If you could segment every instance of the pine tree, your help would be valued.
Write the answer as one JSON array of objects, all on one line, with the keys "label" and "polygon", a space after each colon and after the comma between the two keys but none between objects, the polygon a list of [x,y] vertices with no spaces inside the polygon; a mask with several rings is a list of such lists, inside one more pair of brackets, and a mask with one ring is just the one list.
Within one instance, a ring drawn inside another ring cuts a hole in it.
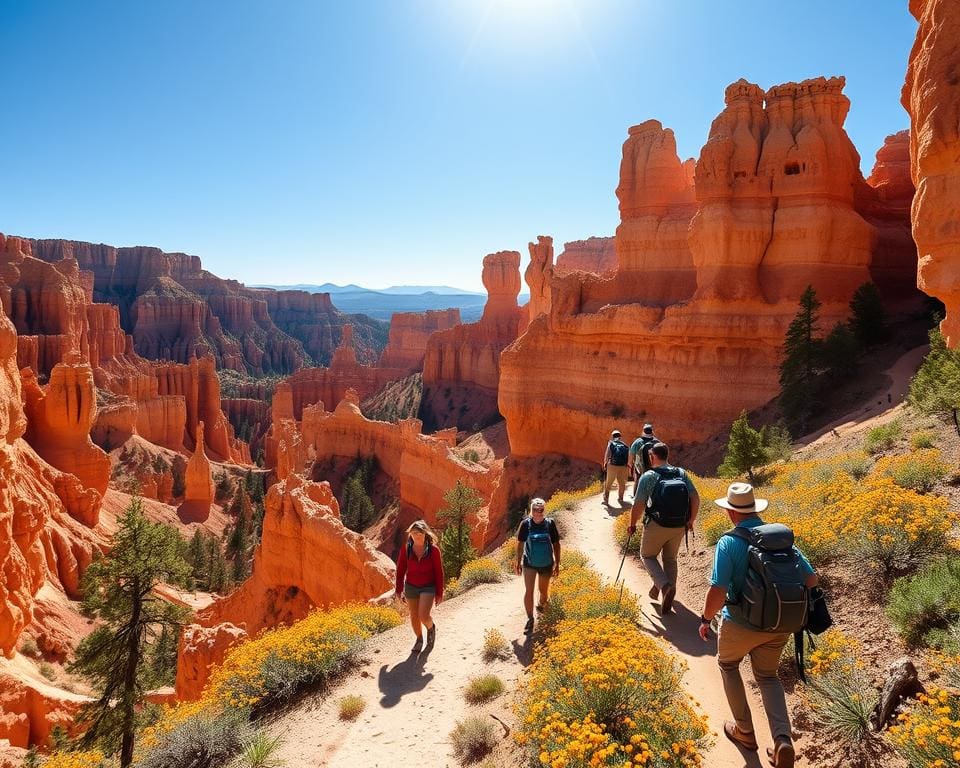
[{"label": "pine tree", "polygon": [[860,346],[857,339],[846,323],[837,323],[822,343],[822,361],[826,369],[827,378],[834,381],[842,380],[853,375],[857,369]]},{"label": "pine tree", "polygon": [[929,334],[930,350],[910,384],[909,402],[923,414],[951,414],[958,434],[960,436],[960,421],[957,414],[960,409],[960,351],[948,349],[944,338],[936,326]]},{"label": "pine tree", "polygon": [[206,584],[207,580],[205,549],[203,533],[201,529],[197,528],[187,547],[186,561],[190,565],[193,579],[198,586]]},{"label": "pine tree", "polygon": [[817,338],[817,311],[821,305],[812,286],[808,286],[800,300],[800,310],[788,328],[784,344],[784,359],[780,367],[780,404],[786,418],[803,433],[816,404],[816,392],[818,367],[820,363],[821,345]]},{"label": "pine tree", "polygon": [[851,311],[850,330],[863,348],[869,348],[882,342],[889,336],[889,330],[886,325],[886,314],[877,286],[870,281],[861,285],[855,292],[849,305]]},{"label": "pine tree", "polygon": [[467,522],[468,518],[475,518],[483,502],[476,492],[458,480],[455,487],[444,495],[445,507],[437,513],[438,520],[444,523],[439,542],[446,578],[458,578],[464,565],[478,554],[470,542],[470,528]]},{"label": "pine tree", "polygon": [[746,473],[751,483],[755,482],[753,467],[766,463],[767,455],[763,445],[761,433],[750,427],[746,410],[743,410],[738,419],[734,421],[731,427],[726,454],[723,461],[718,470],[721,476],[731,477]]},{"label": "pine tree", "polygon": [[249,574],[249,565],[248,560],[251,536],[253,531],[253,511],[252,504],[243,486],[239,486],[236,496],[239,502],[236,520],[227,538],[226,551],[227,556],[232,560],[232,579],[236,582],[243,581]]},{"label": "pine tree", "polygon": [[83,606],[86,613],[103,623],[78,645],[71,671],[84,675],[98,692],[96,700],[84,706],[80,718],[88,725],[83,741],[87,747],[101,741],[111,752],[120,744],[120,768],[126,768],[132,763],[138,708],[144,694],[155,682],[149,661],[148,648],[165,627],[175,631],[185,619],[186,611],[157,597],[153,591],[160,582],[185,586],[190,569],[179,555],[179,537],[173,529],[148,521],[142,513],[140,499],[134,498],[119,520],[119,527],[110,552],[89,565],[82,579]]}]

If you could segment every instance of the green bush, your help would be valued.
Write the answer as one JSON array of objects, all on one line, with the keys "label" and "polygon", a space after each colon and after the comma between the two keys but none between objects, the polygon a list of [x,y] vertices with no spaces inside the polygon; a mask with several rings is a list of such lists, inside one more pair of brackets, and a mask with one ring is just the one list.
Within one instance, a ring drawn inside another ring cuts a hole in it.
[{"label": "green bush", "polygon": [[879,696],[867,671],[853,659],[845,657],[833,662],[831,666],[820,675],[811,675],[805,689],[806,697],[813,720],[829,735],[833,749],[840,747],[847,756],[855,761],[849,764],[870,765],[865,759],[875,752],[878,738],[871,726],[870,717]]},{"label": "green bush", "polygon": [[900,487],[913,490],[919,493],[928,493],[948,474],[948,468],[945,463],[921,456],[912,456],[898,465],[891,473],[894,482]]},{"label": "green bush", "polygon": [[494,724],[491,720],[477,716],[470,716],[462,721],[458,721],[450,736],[455,755],[464,763],[477,762],[487,755],[497,745],[497,736]]},{"label": "green bush", "polygon": [[287,764],[281,759],[273,755],[279,749],[282,744],[282,738],[278,736],[271,738],[262,731],[257,731],[243,747],[242,754],[243,768],[282,768]]},{"label": "green bush", "polygon": [[468,703],[475,704],[484,703],[502,694],[504,690],[504,683],[497,675],[485,674],[471,679],[468,684],[464,692],[464,697]]},{"label": "green bush", "polygon": [[955,640],[948,630],[960,620],[960,556],[934,563],[915,575],[896,580],[891,590],[887,608],[887,614],[907,643],[913,646],[924,644],[953,645]]},{"label": "green bush", "polygon": [[488,628],[484,634],[484,643],[482,651],[482,656],[485,662],[489,662],[499,659],[504,659],[509,657],[510,649],[508,642],[502,632],[495,628]]},{"label": "green bush", "polygon": [[863,455],[853,455],[842,461],[840,465],[841,469],[848,474],[855,480],[859,481],[865,478],[869,473],[873,466],[873,460],[871,456],[865,454]]},{"label": "green bush", "polygon": [[922,430],[913,433],[911,437],[911,446],[916,450],[933,448],[935,444],[934,440],[935,436],[933,432],[928,430]]},{"label": "green bush", "polygon": [[347,695],[340,700],[339,707],[339,719],[344,720],[352,720],[356,719],[365,707],[365,701],[360,695]]},{"label": "green bush", "polygon": [[896,441],[901,437],[903,429],[900,420],[895,420],[886,424],[880,425],[869,430],[865,439],[864,448],[868,453],[874,454],[892,448]]},{"label": "green bush", "polygon": [[136,763],[136,768],[216,768],[224,765],[250,741],[252,734],[246,711],[228,709],[215,715],[209,714],[190,717],[171,730],[159,736],[156,743],[151,746],[145,755],[140,756]]}]

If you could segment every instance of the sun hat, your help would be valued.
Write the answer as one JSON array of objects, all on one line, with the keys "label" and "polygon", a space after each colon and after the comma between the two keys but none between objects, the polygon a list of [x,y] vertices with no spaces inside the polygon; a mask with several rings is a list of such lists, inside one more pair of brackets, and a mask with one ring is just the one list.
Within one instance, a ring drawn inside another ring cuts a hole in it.
[{"label": "sun hat", "polygon": [[644,434],[651,435],[653,434],[653,425],[650,423],[645,423],[642,430]]},{"label": "sun hat", "polygon": [[614,429],[611,434],[611,437],[619,437],[621,434],[620,430],[616,429]]},{"label": "sun hat", "polygon": [[731,484],[728,488],[726,497],[714,500],[716,505],[741,514],[749,514],[762,512],[768,507],[768,501],[760,498],[755,498],[753,486],[747,483],[737,482]]}]

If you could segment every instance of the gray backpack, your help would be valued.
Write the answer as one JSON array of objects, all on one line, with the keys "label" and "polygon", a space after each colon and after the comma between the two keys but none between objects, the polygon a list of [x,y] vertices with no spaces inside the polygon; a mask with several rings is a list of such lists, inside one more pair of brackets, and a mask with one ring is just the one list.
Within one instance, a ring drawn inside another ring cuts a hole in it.
[{"label": "gray backpack", "polygon": [[727,604],[732,613],[757,630],[774,633],[796,633],[807,627],[809,611],[809,592],[801,565],[801,556],[794,546],[794,533],[787,526],[775,523],[761,525],[751,529],[738,527],[724,534],[743,540],[748,544],[748,567],[743,589],[738,604]]}]

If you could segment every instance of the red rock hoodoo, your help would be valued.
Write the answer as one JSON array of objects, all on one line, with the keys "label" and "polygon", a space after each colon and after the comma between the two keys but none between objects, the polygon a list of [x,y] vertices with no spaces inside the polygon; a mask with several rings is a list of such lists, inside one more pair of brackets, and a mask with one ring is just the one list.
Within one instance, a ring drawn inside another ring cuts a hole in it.
[{"label": "red rock hoodoo", "polygon": [[960,225],[960,164],[957,159],[960,148],[960,78],[957,71],[957,46],[960,39],[960,5],[952,0],[909,0],[910,11],[920,24],[910,56],[901,101],[911,116],[910,153],[912,175],[916,188],[912,211],[912,232],[918,255],[918,284],[921,290],[942,300],[947,310],[941,328],[949,346],[955,349],[960,343]]},{"label": "red rock hoodoo", "polygon": [[564,244],[564,249],[557,258],[555,269],[555,274],[565,274],[575,271],[580,271],[598,274],[612,273],[616,270],[617,260],[615,238],[611,237],[591,237],[585,240],[572,241]]},{"label": "red rock hoodoo", "polygon": [[859,171],[859,157],[842,127],[849,104],[842,92],[843,78],[816,79],[763,90],[742,80],[726,90],[726,106],[714,122],[696,168],[676,157],[674,135],[654,120],[629,129],[618,188],[622,221],[616,236],[618,271],[608,278],[578,273],[553,278],[550,314],[531,321],[528,330],[502,354],[499,405],[506,419],[512,454],[525,457],[554,452],[596,461],[613,425],[637,435],[646,419],[656,421],[659,433],[675,445],[708,437],[727,427],[742,409],[761,406],[778,392],[778,367],[784,335],[804,288],[812,283],[822,301],[821,322],[825,328],[846,316],[851,293],[869,278],[877,231],[854,207],[858,191],[869,190]]},{"label": "red rock hoodoo", "polygon": [[453,308],[444,310],[431,310],[421,313],[394,313],[391,318],[388,342],[378,362],[378,367],[401,369],[411,372],[422,369],[428,340],[432,333],[448,329],[461,324],[460,309]]},{"label": "red rock hoodoo", "polygon": [[485,256],[482,277],[488,296],[481,319],[476,323],[466,324],[432,334],[428,341],[424,362],[421,414],[425,425],[430,429],[455,425],[462,429],[473,430],[498,419],[497,392],[500,376],[500,352],[517,338],[523,313],[516,302],[520,287],[520,254],[515,251],[505,251]]},{"label": "red rock hoodoo", "polygon": [[184,500],[178,510],[179,517],[186,522],[202,522],[207,519],[214,499],[214,485],[212,477],[210,461],[205,454],[204,431],[204,425],[201,421],[197,427],[195,451],[188,461],[185,472],[185,487]]}]

